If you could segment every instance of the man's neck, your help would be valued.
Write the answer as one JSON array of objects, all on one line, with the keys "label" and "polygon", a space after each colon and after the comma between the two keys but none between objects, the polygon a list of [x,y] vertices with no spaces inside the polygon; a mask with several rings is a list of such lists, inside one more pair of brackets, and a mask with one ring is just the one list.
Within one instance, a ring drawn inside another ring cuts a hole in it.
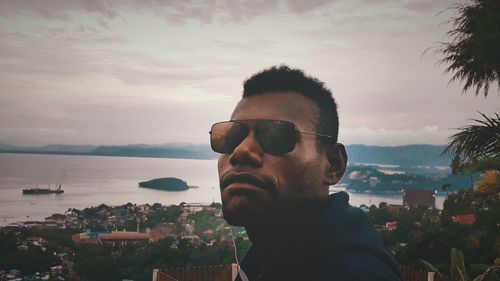
[{"label": "man's neck", "polygon": [[277,264],[292,251],[308,250],[314,241],[313,235],[321,217],[324,212],[327,205],[327,198],[319,200],[313,200],[304,204],[296,205],[286,211],[283,209],[272,214],[268,214],[265,218],[245,227],[249,238],[252,243],[259,260],[261,272],[265,272]]}]

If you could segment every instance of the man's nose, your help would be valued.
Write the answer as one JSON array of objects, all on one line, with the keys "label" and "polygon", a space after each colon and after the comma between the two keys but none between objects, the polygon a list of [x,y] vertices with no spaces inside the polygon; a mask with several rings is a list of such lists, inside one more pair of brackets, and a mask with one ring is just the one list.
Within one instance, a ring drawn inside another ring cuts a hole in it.
[{"label": "man's nose", "polygon": [[234,150],[229,159],[230,164],[234,166],[238,166],[239,165],[244,166],[246,165],[255,167],[259,167],[262,165],[264,152],[254,133],[250,132],[247,136]]}]

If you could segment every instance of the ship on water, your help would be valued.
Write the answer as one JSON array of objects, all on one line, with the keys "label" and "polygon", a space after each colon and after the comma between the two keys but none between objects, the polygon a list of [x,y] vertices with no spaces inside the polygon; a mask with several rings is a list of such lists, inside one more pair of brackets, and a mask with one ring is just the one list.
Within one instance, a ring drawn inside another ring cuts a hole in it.
[{"label": "ship on water", "polygon": [[61,187],[61,183],[60,185],[59,183],[58,188],[54,189],[48,188],[38,188],[38,186],[36,187],[27,187],[23,189],[22,188],[22,193],[25,194],[60,194],[64,192],[63,188],[62,190]]}]

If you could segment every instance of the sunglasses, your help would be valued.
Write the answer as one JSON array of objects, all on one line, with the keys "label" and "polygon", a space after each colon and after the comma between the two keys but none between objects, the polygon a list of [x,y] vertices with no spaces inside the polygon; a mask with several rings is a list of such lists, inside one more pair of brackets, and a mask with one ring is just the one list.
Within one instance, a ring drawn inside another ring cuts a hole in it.
[{"label": "sunglasses", "polygon": [[241,144],[248,135],[251,129],[254,131],[255,136],[263,150],[268,154],[279,155],[293,151],[298,140],[300,134],[312,135],[334,139],[332,136],[322,134],[303,132],[298,130],[295,124],[289,121],[260,119],[252,120],[238,120],[219,122],[212,125],[210,133],[210,140],[212,150],[218,153],[225,154],[231,154],[237,146]]}]

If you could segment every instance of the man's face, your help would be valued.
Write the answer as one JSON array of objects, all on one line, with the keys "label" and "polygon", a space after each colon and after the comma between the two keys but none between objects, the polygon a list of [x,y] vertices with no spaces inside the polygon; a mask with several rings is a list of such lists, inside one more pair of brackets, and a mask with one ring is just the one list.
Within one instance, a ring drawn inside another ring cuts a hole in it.
[{"label": "man's face", "polygon": [[[218,167],[224,216],[230,224],[245,226],[270,216],[277,211],[283,212],[287,209],[310,199],[326,197],[328,193],[323,174],[329,164],[326,156],[318,152],[316,145],[316,137],[312,135],[300,134],[294,150],[286,154],[274,155],[267,153],[263,150],[255,136],[251,123],[249,123],[250,133],[235,149],[232,154],[221,154],[218,161]],[[265,119],[270,119],[290,121],[296,125],[299,131],[315,133],[319,112],[317,106],[309,99],[299,94],[291,92],[270,93],[244,98],[237,105],[230,120]]]}]

